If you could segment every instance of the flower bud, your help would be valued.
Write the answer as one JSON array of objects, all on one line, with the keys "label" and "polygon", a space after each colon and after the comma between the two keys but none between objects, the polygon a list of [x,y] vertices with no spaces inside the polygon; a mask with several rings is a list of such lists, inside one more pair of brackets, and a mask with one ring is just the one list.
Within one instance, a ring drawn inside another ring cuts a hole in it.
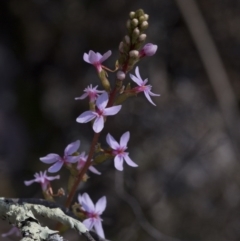
[{"label": "flower bud", "polygon": [[147,43],[140,51],[139,56],[140,54],[140,58],[146,56],[152,56],[156,53],[158,46],[151,43]]},{"label": "flower bud", "polygon": [[135,18],[131,20],[131,24],[133,27],[137,27],[137,26],[139,22],[136,18]]},{"label": "flower bud", "polygon": [[139,54],[139,51],[135,50],[131,50],[129,53],[129,56],[133,58],[138,58]]},{"label": "flower bud", "polygon": [[124,72],[120,70],[117,72],[117,79],[122,80],[124,80],[126,76]]},{"label": "flower bud", "polygon": [[129,16],[131,19],[135,17],[135,11],[134,13],[133,11],[129,13]]},{"label": "flower bud", "polygon": [[141,42],[144,42],[147,36],[146,34],[141,34],[138,39],[140,43]]},{"label": "flower bud", "polygon": [[124,48],[123,50],[124,45],[123,42],[120,42],[119,46],[119,50],[121,53],[124,52]]},{"label": "flower bud", "polygon": [[143,21],[140,27],[142,31],[143,30],[144,30],[148,28],[148,22],[147,21]]},{"label": "flower bud", "polygon": [[127,34],[124,38],[126,43],[129,44],[130,44],[130,38]]},{"label": "flower bud", "polygon": [[144,14],[144,15],[146,22],[149,18],[149,15],[148,14]]}]

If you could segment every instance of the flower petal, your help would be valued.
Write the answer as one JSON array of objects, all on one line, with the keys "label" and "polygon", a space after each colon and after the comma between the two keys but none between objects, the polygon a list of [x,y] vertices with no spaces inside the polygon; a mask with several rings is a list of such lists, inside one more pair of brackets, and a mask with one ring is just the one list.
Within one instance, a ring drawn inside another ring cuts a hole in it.
[{"label": "flower petal", "polygon": [[127,146],[130,136],[130,132],[128,132],[130,131],[126,132],[121,136],[120,141],[120,146],[126,148],[127,148]]},{"label": "flower petal", "polygon": [[109,51],[108,51],[105,53],[103,55],[100,60],[100,64],[101,63],[111,56],[112,53],[110,49]]},{"label": "flower petal", "polygon": [[96,101],[96,104],[99,110],[103,110],[107,105],[109,99],[108,94],[109,93],[105,92],[99,96]]},{"label": "flower petal", "polygon": [[44,163],[51,164],[60,160],[61,158],[58,154],[52,153],[50,154],[46,155],[48,156],[42,157],[39,159]]},{"label": "flower petal", "polygon": [[106,208],[107,201],[106,200],[106,196],[104,196],[98,200],[95,206],[95,212],[99,214],[100,216],[102,213]]},{"label": "flower petal", "polygon": [[122,107],[122,105],[116,105],[118,106],[108,107],[110,108],[105,108],[104,112],[104,116],[110,116],[114,115],[118,113]]},{"label": "flower petal", "polygon": [[117,155],[116,155],[114,159],[114,165],[117,170],[122,171],[123,169],[123,157],[121,157]]},{"label": "flower petal", "polygon": [[96,232],[101,238],[105,239],[104,231],[103,230],[101,220],[97,219],[96,221],[95,219],[94,226]]},{"label": "flower petal", "polygon": [[130,73],[130,78],[139,86],[141,86],[143,83],[144,82],[140,79],[139,79],[135,76],[131,74]]},{"label": "flower petal", "polygon": [[66,162],[69,163],[75,163],[79,161],[80,157],[81,156],[67,156],[65,159]]},{"label": "flower petal", "polygon": [[104,120],[103,116],[100,116],[96,118],[93,124],[93,130],[97,133],[101,132],[104,126]]},{"label": "flower petal", "polygon": [[60,179],[60,175],[56,175],[58,176],[46,176],[46,179],[50,181],[57,179]]},{"label": "flower petal", "polygon": [[93,173],[99,175],[101,175],[101,171],[100,173],[95,167],[91,166],[90,165],[89,170]]},{"label": "flower petal", "polygon": [[80,97],[76,97],[75,100],[84,99],[88,96],[88,93],[86,93],[82,94]]},{"label": "flower petal", "polygon": [[65,148],[64,152],[65,156],[72,155],[74,153],[79,149],[80,145],[80,140],[78,140],[76,141],[71,143]]},{"label": "flower petal", "polygon": [[95,222],[96,221],[92,218],[87,218],[89,219],[85,219],[83,222],[83,223],[88,230],[91,230],[92,229]]},{"label": "flower petal", "polygon": [[135,73],[137,78],[142,81],[143,81],[140,75],[139,71],[139,67],[137,66],[135,69]]},{"label": "flower petal", "polygon": [[107,134],[106,140],[108,144],[111,148],[115,150],[119,148],[120,146],[116,140],[109,134]]},{"label": "flower petal", "polygon": [[84,193],[82,196],[82,205],[85,210],[90,213],[95,211],[95,208],[93,203],[91,199],[87,193]]},{"label": "flower petal", "polygon": [[97,116],[96,112],[90,111],[86,111],[82,113],[76,120],[77,122],[82,123],[86,123],[92,120]]},{"label": "flower petal", "polygon": [[91,64],[89,60],[89,54],[85,53],[84,53],[83,57],[84,61],[90,64]]},{"label": "flower petal", "polygon": [[124,158],[126,162],[129,166],[135,167],[139,167],[138,166],[135,162],[132,161],[128,155],[127,153],[125,156],[124,154]]},{"label": "flower petal", "polygon": [[28,186],[34,183],[35,182],[37,181],[34,179],[33,180],[25,181],[24,182],[25,185]]},{"label": "flower petal", "polygon": [[91,49],[89,52],[89,62],[92,64],[96,64],[94,63],[99,62],[99,56],[97,55],[98,54],[93,51]]},{"label": "flower petal", "polygon": [[148,91],[146,90],[145,89],[144,93],[149,102],[155,106],[157,105],[154,103],[149,95]]},{"label": "flower petal", "polygon": [[57,162],[48,169],[48,172],[53,173],[58,172],[61,168],[63,166],[63,162],[61,161],[59,161]]}]

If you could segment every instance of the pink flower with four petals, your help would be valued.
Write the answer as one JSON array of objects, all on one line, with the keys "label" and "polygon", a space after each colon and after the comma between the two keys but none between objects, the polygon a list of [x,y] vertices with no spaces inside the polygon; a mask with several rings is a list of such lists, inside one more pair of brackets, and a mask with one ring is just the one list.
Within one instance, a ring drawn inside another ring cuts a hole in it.
[{"label": "pink flower with four petals", "polygon": [[60,176],[59,175],[50,177],[51,176],[47,176],[47,172],[45,170],[44,172],[40,171],[40,173],[35,173],[34,175],[35,179],[28,181],[24,181],[24,183],[27,187],[28,186],[34,183],[35,182],[40,183],[43,191],[46,191],[50,182],[51,181],[56,179],[60,179]]},{"label": "pink flower with four petals", "polygon": [[78,140],[74,142],[69,144],[65,149],[64,152],[64,156],[62,157],[57,154],[53,153],[51,153],[44,157],[41,157],[40,160],[45,163],[50,164],[54,164],[47,170],[52,173],[57,172],[60,170],[63,165],[64,164],[68,164],[75,163],[79,160],[79,156],[73,156],[74,153],[79,149],[80,145],[80,141]]},{"label": "pink flower with four petals", "polygon": [[111,56],[112,52],[110,50],[105,53],[102,55],[99,53],[97,52],[96,54],[94,51],[90,50],[88,54],[86,53],[84,53],[83,57],[84,61],[90,64],[94,65],[94,66],[97,70],[99,74],[102,70],[102,62],[103,62],[108,58]]},{"label": "pink flower with four petals", "polygon": [[83,223],[86,227],[86,228],[90,230],[94,228],[96,232],[100,237],[105,238],[104,232],[102,226],[102,220],[100,216],[102,214],[106,207],[106,197],[104,196],[97,201],[96,205],[94,205],[91,199],[87,193],[82,194],[84,195],[80,195],[79,193],[78,200],[81,206],[87,217],[83,222]]},{"label": "pink flower with four petals", "polygon": [[99,96],[96,101],[96,105],[97,107],[96,111],[87,111],[81,114],[76,120],[77,122],[82,123],[86,123],[94,119],[93,128],[93,130],[97,133],[101,132],[104,126],[104,117],[107,116],[111,116],[117,114],[120,110],[122,106],[120,105],[110,107],[106,108],[109,99],[108,94],[109,93],[105,92]]},{"label": "pink flower with four petals", "polygon": [[125,160],[128,165],[133,167],[137,167],[138,165],[131,160],[129,156],[129,153],[124,151],[127,149],[127,144],[129,140],[130,136],[130,134],[129,132],[125,132],[121,137],[120,139],[120,143],[119,143],[109,134],[107,135],[106,140],[109,146],[113,149],[112,154],[115,155],[114,160],[114,164],[116,169],[120,171],[124,170],[123,169],[123,161]]},{"label": "pink flower with four petals", "polygon": [[140,68],[136,67],[135,72],[136,76],[130,74],[131,79],[139,86],[132,89],[132,90],[137,93],[141,92],[145,92],[144,93],[146,97],[150,103],[156,106],[156,104],[152,101],[150,96],[161,96],[158,94],[154,94],[156,93],[151,92],[152,86],[150,85],[146,85],[146,84],[148,81],[148,79],[146,79],[143,81],[139,73],[139,69]]}]

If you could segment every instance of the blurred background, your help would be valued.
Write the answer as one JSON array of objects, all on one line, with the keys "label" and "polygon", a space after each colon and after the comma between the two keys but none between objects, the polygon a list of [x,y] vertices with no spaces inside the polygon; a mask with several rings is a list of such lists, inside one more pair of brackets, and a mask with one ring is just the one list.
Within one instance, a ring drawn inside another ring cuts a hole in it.
[{"label": "blurred background", "polygon": [[[41,197],[41,190],[39,185],[24,186],[23,180],[31,180],[35,172],[48,169],[48,165],[41,163],[38,158],[51,153],[63,154],[64,148],[71,142],[81,139],[80,151],[88,151],[93,134],[90,124],[80,124],[75,121],[76,117],[87,109],[87,100],[75,101],[74,98],[80,96],[87,84],[100,85],[94,68],[83,61],[83,53],[91,50],[103,53],[110,49],[114,53],[104,64],[113,70],[118,54],[118,46],[126,32],[125,26],[129,12],[141,8],[149,15],[148,41],[158,45],[158,51],[153,57],[145,58],[139,63],[141,78],[149,78],[153,93],[160,93],[162,97],[153,97],[156,107],[150,104],[142,94],[127,101],[118,115],[109,119],[100,139],[103,146],[106,146],[105,137],[109,132],[118,140],[123,133],[129,130],[131,134],[129,145],[130,156],[140,167],[134,168],[124,165],[124,172],[116,171],[111,160],[96,168],[102,172],[101,176],[89,174],[90,180],[79,188],[79,193],[88,192],[95,203],[103,194],[107,196],[108,206],[102,217],[106,237],[111,240],[152,241],[150,240],[177,241],[185,240],[222,241],[240,240],[240,175],[239,154],[240,138],[239,125],[240,69],[240,0],[149,0],[116,0],[0,0],[0,7],[0,196],[11,197]],[[60,173],[62,180],[53,182],[55,190],[60,187],[67,188],[67,173],[63,169]],[[1,221],[0,232],[7,232],[11,226]],[[71,240],[79,240],[74,232],[68,232],[65,237]],[[20,238],[10,237],[1,240],[17,240]],[[114,80],[114,74],[109,73],[110,79]],[[58,202],[64,202],[64,198],[60,198]]]}]

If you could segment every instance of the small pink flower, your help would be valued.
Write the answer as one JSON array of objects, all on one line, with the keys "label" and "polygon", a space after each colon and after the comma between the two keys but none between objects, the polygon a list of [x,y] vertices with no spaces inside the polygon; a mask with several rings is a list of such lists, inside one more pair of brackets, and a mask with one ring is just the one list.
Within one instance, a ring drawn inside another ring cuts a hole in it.
[{"label": "small pink flower", "polygon": [[146,56],[152,56],[156,53],[158,46],[151,43],[146,43],[148,44],[145,44],[143,48],[140,50],[139,55],[140,58]]},{"label": "small pink flower", "polygon": [[84,89],[84,91],[85,93],[79,97],[76,97],[75,100],[84,99],[88,96],[89,96],[90,102],[95,102],[100,93],[106,92],[104,91],[97,90],[97,87],[99,86],[92,87],[92,84],[89,84],[91,85]]},{"label": "small pink flower", "polygon": [[114,162],[115,168],[120,171],[124,170],[123,169],[123,161],[125,160],[128,165],[133,167],[137,167],[138,165],[131,160],[129,156],[129,153],[124,151],[127,149],[127,144],[129,140],[130,136],[130,132],[126,132],[121,136],[120,140],[120,144],[109,134],[107,135],[106,140],[109,146],[113,149],[112,154],[115,155]]},{"label": "small pink flower", "polygon": [[94,51],[90,50],[89,53],[90,54],[84,53],[83,57],[84,61],[90,64],[94,65],[98,72],[99,74],[102,70],[102,62],[103,62],[108,58],[111,56],[112,52],[110,50],[105,53],[102,55],[99,53],[97,52],[96,54]]},{"label": "small pink flower", "polygon": [[122,106],[120,105],[115,106],[106,108],[109,99],[108,94],[109,93],[105,92],[99,96],[96,101],[97,110],[95,111],[87,111],[81,114],[76,120],[77,122],[82,123],[86,123],[94,119],[95,119],[93,125],[93,130],[97,133],[101,132],[104,126],[104,118],[105,116],[109,116],[117,114],[120,110]]},{"label": "small pink flower", "polygon": [[94,228],[96,232],[101,238],[105,238],[104,232],[102,226],[102,220],[100,216],[102,214],[106,207],[106,197],[104,196],[97,201],[96,205],[95,206],[87,193],[85,193],[81,196],[79,193],[78,200],[79,202],[82,207],[83,211],[86,213],[87,219],[84,220],[83,223],[86,227],[86,228],[90,230],[93,228]]},{"label": "small pink flower", "polygon": [[80,141],[78,140],[74,142],[69,144],[65,149],[64,152],[64,156],[62,157],[57,154],[53,153],[51,153],[44,157],[41,157],[40,160],[45,163],[50,164],[54,164],[47,170],[52,173],[57,172],[60,170],[64,163],[65,164],[69,164],[78,162],[79,156],[73,156],[74,153],[77,152],[77,151],[80,146]]},{"label": "small pink flower", "polygon": [[8,236],[14,235],[20,237],[21,235],[21,233],[19,229],[15,226],[14,226],[7,232],[0,235],[4,238]]},{"label": "small pink flower", "polygon": [[148,79],[146,79],[143,81],[139,73],[139,69],[140,68],[136,67],[135,72],[136,76],[130,74],[130,78],[139,86],[132,89],[135,93],[144,92],[144,93],[146,97],[150,103],[156,106],[156,104],[152,101],[150,96],[161,96],[158,94],[154,94],[156,93],[151,92],[152,86],[150,85],[146,85],[146,84],[148,81]]},{"label": "small pink flower", "polygon": [[[88,156],[87,154],[86,156],[84,151],[83,153],[81,153],[79,157],[80,159],[78,160],[77,169],[80,170],[85,164],[87,160]],[[90,165],[89,170],[93,173],[98,175],[102,175],[101,174],[95,167],[91,166]]]},{"label": "small pink flower", "polygon": [[24,181],[24,183],[27,187],[28,186],[34,183],[35,182],[40,183],[43,191],[46,191],[50,183],[50,181],[57,179],[61,178],[60,177],[59,175],[53,177],[53,176],[51,177],[47,176],[47,172],[45,170],[44,172],[40,171],[40,173],[35,173],[34,175],[35,179],[28,181]]}]

